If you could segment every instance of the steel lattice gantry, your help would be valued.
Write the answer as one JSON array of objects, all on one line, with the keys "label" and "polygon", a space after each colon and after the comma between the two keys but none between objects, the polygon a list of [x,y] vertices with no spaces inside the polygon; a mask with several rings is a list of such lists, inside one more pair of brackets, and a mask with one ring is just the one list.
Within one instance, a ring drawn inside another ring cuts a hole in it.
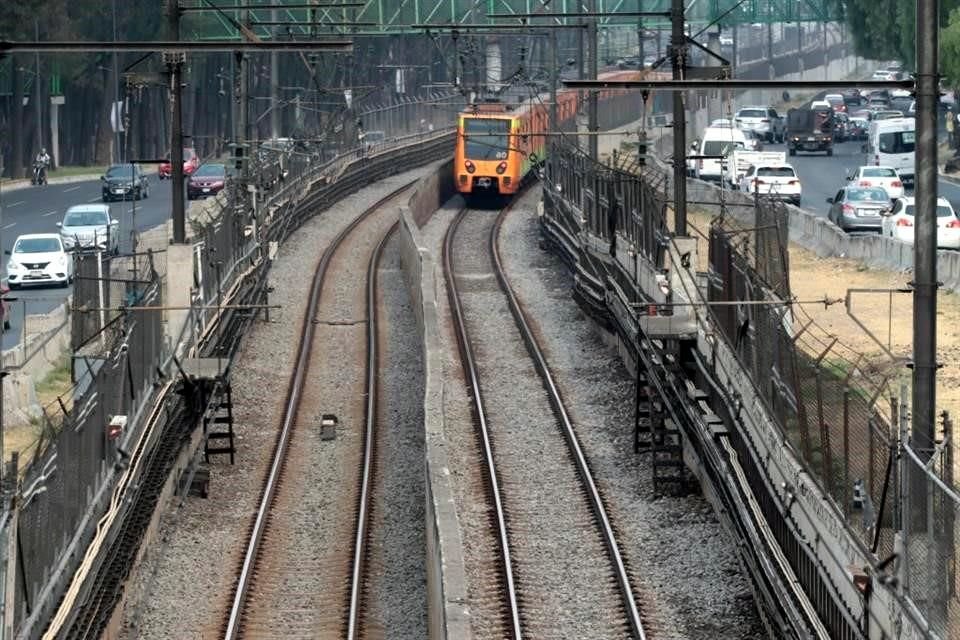
[{"label": "steel lattice gantry", "polygon": [[[374,35],[423,32],[413,26],[425,24],[448,25],[452,23],[470,25],[490,24],[495,21],[488,14],[527,14],[545,11],[556,13],[576,13],[585,0],[350,0],[363,6],[331,8],[332,0],[321,0],[316,9],[293,8],[280,10],[273,14],[270,9],[258,8],[258,4],[294,4],[294,0],[250,0],[248,16],[257,35],[269,40],[273,29],[255,23],[274,20],[300,24],[289,29],[294,37],[310,34],[312,17],[316,34]],[[723,26],[747,23],[790,22],[829,22],[839,20],[836,2],[828,0],[693,0],[687,0],[687,20],[694,24],[706,24],[718,19]],[[184,31],[200,39],[239,38],[232,20],[241,20],[240,11],[231,10],[220,13],[189,14],[183,21]],[[632,16],[616,17],[618,12],[669,11],[670,0],[597,0],[597,11],[613,14],[600,20],[601,28],[636,28],[639,20]],[[668,26],[666,19],[646,19],[643,24],[649,27]],[[210,6],[198,0],[181,0],[184,6]],[[228,0],[215,0],[214,4],[226,5]],[[241,3],[237,0],[229,0],[232,7]],[[297,0],[296,4],[301,7],[309,2]],[[576,19],[560,19],[571,22]]]}]

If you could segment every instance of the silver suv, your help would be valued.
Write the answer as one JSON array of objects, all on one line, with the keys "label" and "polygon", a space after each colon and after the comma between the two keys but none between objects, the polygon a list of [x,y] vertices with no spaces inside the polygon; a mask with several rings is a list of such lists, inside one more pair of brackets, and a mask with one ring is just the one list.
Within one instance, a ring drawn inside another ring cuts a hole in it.
[{"label": "silver suv", "polygon": [[118,221],[110,218],[110,206],[99,204],[88,204],[70,207],[67,211],[62,222],[58,223],[61,239],[65,250],[100,250],[115,254],[119,248],[119,236]]},{"label": "silver suv", "polygon": [[735,123],[740,129],[753,131],[768,142],[784,142],[786,125],[784,120],[773,107],[745,107],[740,109],[735,116]]}]

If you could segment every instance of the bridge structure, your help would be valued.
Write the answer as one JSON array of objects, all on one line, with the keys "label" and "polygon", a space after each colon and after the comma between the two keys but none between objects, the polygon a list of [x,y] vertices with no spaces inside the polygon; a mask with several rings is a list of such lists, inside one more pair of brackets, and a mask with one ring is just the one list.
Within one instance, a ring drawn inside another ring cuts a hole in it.
[{"label": "bridge structure", "polygon": [[[542,18],[516,18],[532,24],[575,24],[580,18],[558,16],[587,10],[588,3],[581,0],[402,0],[367,0],[346,3],[340,8],[331,2],[299,3],[263,0],[238,10],[241,3],[231,2],[228,10],[208,11],[213,4],[191,0],[182,4],[182,9],[204,8],[204,12],[191,13],[183,22],[184,35],[198,39],[229,39],[241,37],[237,24],[245,19],[252,32],[263,39],[269,39],[279,32],[294,37],[318,33],[362,35],[392,35],[422,33],[425,25],[434,25],[438,28],[454,25],[473,26],[509,23],[510,15],[550,14]],[[836,3],[824,0],[692,0],[686,7],[687,22],[693,25],[731,27],[742,24],[797,22],[814,23],[839,21],[842,17]],[[637,17],[638,12],[670,12],[670,0],[595,0],[597,13],[604,14],[597,22],[600,29],[636,29],[640,20],[645,28],[669,28],[669,17]],[[277,29],[278,23],[283,23],[283,29]]]}]

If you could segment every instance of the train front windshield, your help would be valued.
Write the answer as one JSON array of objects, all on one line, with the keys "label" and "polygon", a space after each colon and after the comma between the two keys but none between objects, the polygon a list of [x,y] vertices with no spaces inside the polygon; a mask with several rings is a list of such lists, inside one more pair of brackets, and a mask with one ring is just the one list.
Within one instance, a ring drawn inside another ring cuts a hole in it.
[{"label": "train front windshield", "polygon": [[509,133],[510,121],[506,119],[465,118],[463,124],[465,143],[465,158],[473,160],[506,160],[509,146]]}]

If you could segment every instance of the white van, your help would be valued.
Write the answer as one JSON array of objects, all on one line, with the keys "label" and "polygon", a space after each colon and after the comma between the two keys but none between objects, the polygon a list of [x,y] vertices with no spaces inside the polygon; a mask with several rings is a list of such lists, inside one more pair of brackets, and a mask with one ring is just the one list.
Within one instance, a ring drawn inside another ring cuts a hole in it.
[{"label": "white van", "polygon": [[914,184],[915,166],[915,118],[906,117],[877,120],[871,121],[865,150],[867,157],[865,164],[870,164],[878,166],[887,166],[895,168],[905,186]]},{"label": "white van", "polygon": [[[691,145],[692,155],[707,156],[730,156],[735,149],[745,149],[747,145],[746,137],[743,131],[737,128],[731,127],[714,128],[710,127],[704,129],[701,139]],[[723,175],[722,160],[718,159],[698,159],[692,162],[694,176],[703,180],[721,181]]]}]

